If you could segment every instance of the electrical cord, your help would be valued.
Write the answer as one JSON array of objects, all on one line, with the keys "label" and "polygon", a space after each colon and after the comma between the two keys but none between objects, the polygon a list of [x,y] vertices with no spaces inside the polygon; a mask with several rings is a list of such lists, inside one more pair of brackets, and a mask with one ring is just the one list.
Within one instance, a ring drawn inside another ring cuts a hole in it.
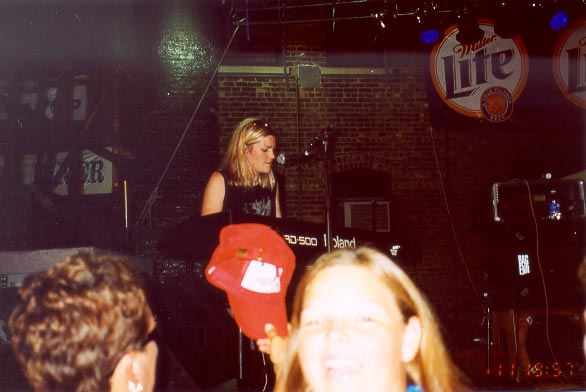
[{"label": "electrical cord", "polygon": [[[435,161],[442,191],[443,199],[447,213],[453,237],[455,242],[459,257],[466,272],[469,282],[476,297],[479,298],[481,297],[475,285],[470,272],[465,258],[461,249],[460,242],[456,232],[455,227],[447,198],[445,187],[437,153],[437,149],[434,137],[434,130],[433,126],[430,126],[430,134],[432,142]],[[487,312],[484,305],[481,301],[481,304],[483,311]]]},{"label": "electrical cord", "polygon": [[262,390],[262,392],[263,392],[267,391],[268,383],[268,376],[267,363],[266,359],[265,354],[261,352],[262,360],[263,364],[264,376],[264,384]]},{"label": "electrical cord", "polygon": [[[540,257],[540,244],[539,229],[535,212],[532,201],[532,194],[530,186],[527,180],[523,180],[528,192],[528,199],[533,221],[535,230],[535,244],[536,258],[542,284],[544,296],[545,314],[545,324],[546,340],[552,357],[555,363],[559,363],[553,349],[550,338],[549,317],[549,302],[546,284]],[[560,374],[565,381],[569,382],[567,377],[560,367]]]}]

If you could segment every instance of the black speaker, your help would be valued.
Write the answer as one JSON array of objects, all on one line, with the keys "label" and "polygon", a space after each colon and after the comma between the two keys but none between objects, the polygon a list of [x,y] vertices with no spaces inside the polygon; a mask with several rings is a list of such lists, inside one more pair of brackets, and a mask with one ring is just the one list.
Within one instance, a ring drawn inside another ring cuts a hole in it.
[{"label": "black speaker", "polygon": [[42,249],[0,252],[0,288],[11,287],[19,287],[28,275],[45,271],[53,266],[54,264],[63,259],[81,252],[89,253],[95,256],[111,256],[123,259],[131,264],[147,277],[150,277],[153,271],[153,261],[149,258],[144,258],[125,254],[110,250],[86,246],[88,247],[58,248]]},{"label": "black speaker", "polygon": [[194,392],[201,392],[202,390],[196,383],[191,376],[185,369],[177,359],[175,355],[169,347],[163,341],[158,341],[158,354],[156,374],[156,379],[155,392],[173,391]]},{"label": "black speaker", "polygon": [[230,379],[236,380],[238,365],[238,330],[228,311],[228,306],[225,294],[207,283],[204,278],[191,275],[190,277],[167,278],[164,283],[159,282],[153,286],[153,307],[162,336],[166,344],[186,371],[201,388],[213,388]]},{"label": "black speaker", "polygon": [[511,308],[517,309],[540,308],[547,304],[554,307],[583,306],[583,290],[577,276],[579,265],[586,256],[584,220],[554,221],[540,222],[536,226],[529,223],[520,223],[496,224],[492,239],[493,258],[487,268],[489,276],[489,295],[492,304],[496,309]]}]

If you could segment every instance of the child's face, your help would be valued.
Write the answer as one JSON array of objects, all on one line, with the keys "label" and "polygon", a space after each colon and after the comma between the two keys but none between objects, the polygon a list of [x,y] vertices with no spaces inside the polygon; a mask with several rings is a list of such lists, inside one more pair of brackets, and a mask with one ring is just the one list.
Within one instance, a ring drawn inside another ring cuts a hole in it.
[{"label": "child's face", "polygon": [[332,266],[320,272],[307,288],[305,300],[301,315],[298,342],[298,350],[302,371],[313,392],[338,391],[406,391],[406,376],[405,363],[414,357],[418,349],[419,337],[415,340],[417,347],[407,347],[405,333],[411,323],[406,324],[391,292],[368,268],[351,265]]}]

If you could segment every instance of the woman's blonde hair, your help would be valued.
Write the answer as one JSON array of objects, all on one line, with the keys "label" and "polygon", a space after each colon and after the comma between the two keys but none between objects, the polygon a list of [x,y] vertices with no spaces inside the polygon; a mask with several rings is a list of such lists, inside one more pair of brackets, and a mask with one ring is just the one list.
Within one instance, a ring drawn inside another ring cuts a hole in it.
[{"label": "woman's blonde hair", "polygon": [[275,178],[272,170],[268,173],[255,173],[246,158],[246,153],[251,149],[253,145],[260,142],[268,136],[276,136],[274,132],[269,125],[265,121],[254,118],[247,118],[239,123],[232,134],[220,169],[227,175],[227,183],[233,186],[240,187],[247,187],[258,186],[271,189],[275,188]]},{"label": "woman's blonde hair", "polygon": [[364,247],[354,250],[340,250],[321,256],[302,278],[296,290],[291,319],[291,328],[288,345],[283,364],[278,369],[275,392],[309,391],[309,387],[303,375],[298,357],[297,342],[300,323],[300,316],[304,305],[306,289],[322,271],[334,266],[345,265],[354,265],[366,268],[374,273],[386,286],[396,299],[399,308],[406,323],[412,315],[420,318],[422,334],[419,351],[413,360],[406,365],[408,381],[417,384],[425,391],[464,391],[469,390],[462,381],[462,375],[451,359],[442,339],[437,320],[425,297],[401,268],[386,256],[374,249]]}]

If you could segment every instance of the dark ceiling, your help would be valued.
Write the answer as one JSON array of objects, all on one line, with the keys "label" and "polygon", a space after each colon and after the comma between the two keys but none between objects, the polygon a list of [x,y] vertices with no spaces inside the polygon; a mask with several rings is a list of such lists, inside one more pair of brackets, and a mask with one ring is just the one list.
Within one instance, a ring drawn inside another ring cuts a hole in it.
[{"label": "dark ceiling", "polygon": [[584,0],[483,0],[475,1],[455,0],[421,1],[413,0],[196,0],[120,0],[46,0],[8,1],[0,3],[0,47],[4,48],[0,72],[42,72],[55,69],[73,68],[124,69],[128,71],[149,72],[157,67],[161,41],[167,28],[174,23],[189,23],[191,28],[199,30],[200,46],[208,46],[211,52],[224,49],[237,25],[239,30],[231,48],[237,51],[280,51],[283,42],[289,38],[283,33],[288,25],[306,25],[328,35],[328,51],[378,51],[382,49],[425,50],[417,41],[417,16],[427,18],[442,29],[456,22],[458,14],[465,10],[474,12],[480,17],[499,18],[504,14],[515,22],[515,26],[530,48],[537,51],[555,39],[555,33],[549,32],[546,17],[556,4],[568,8],[572,18],[585,14]]}]

